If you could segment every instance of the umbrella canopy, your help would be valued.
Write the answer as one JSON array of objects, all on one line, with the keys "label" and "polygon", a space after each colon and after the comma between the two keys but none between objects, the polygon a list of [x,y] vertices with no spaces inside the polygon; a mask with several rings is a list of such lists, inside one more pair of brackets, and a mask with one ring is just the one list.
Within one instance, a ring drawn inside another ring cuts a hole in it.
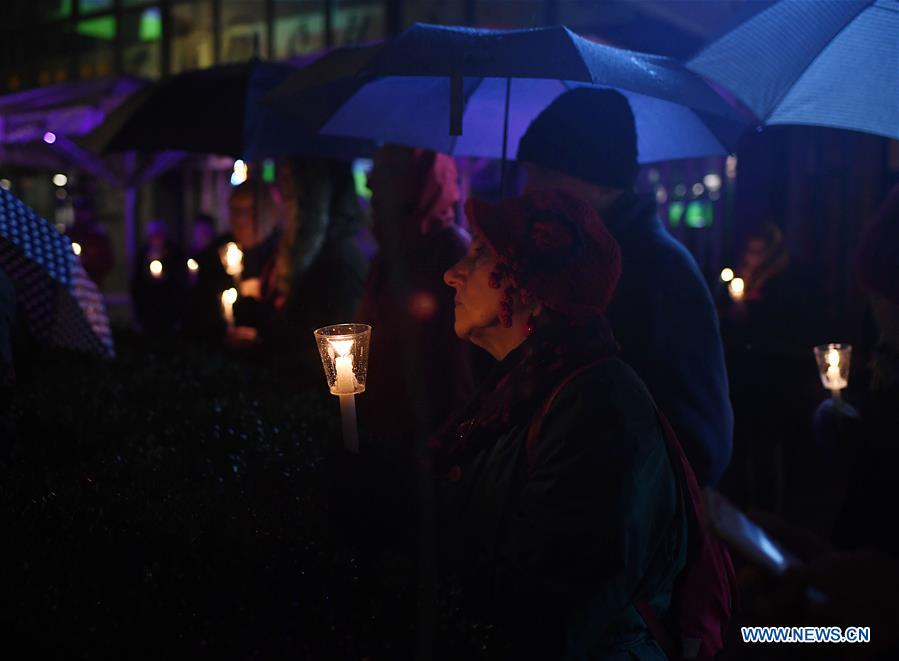
[{"label": "umbrella canopy", "polygon": [[68,238],[58,232],[56,228],[7,191],[0,188],[0,267],[14,283],[17,299],[21,305],[29,332],[38,340],[54,346],[86,351],[112,357],[114,352],[109,323],[102,297],[94,283],[87,276]]},{"label": "umbrella canopy", "polygon": [[636,116],[640,162],[728,153],[744,127],[735,113],[703,80],[670,58],[614,48],[592,42],[563,27],[502,31],[416,24],[393,40],[377,46],[335,51],[295,74],[269,96],[266,102],[323,133],[423,147],[456,155],[499,158],[516,152],[518,141],[533,118],[563,92],[581,84],[615,88],[628,97]]},{"label": "umbrella canopy", "polygon": [[296,71],[292,65],[253,60],[246,63],[224,65],[179,74],[150,85],[117,109],[84,143],[92,150],[105,153],[132,150],[150,151],[175,150],[253,159],[308,153],[335,155],[345,152],[354,154],[354,149],[371,152],[371,146],[352,141],[313,136],[309,131],[285,131],[280,117],[270,120],[271,110],[258,107],[258,100]]},{"label": "umbrella canopy", "polygon": [[9,145],[41,141],[47,132],[74,137],[86,135],[102,123],[107,114],[145,84],[142,80],[129,76],[116,76],[87,81],[58,84],[6,95],[0,97],[0,144]]},{"label": "umbrella canopy", "polygon": [[766,124],[804,124],[856,130],[899,139],[899,0],[781,0],[715,40],[688,62],[688,68],[708,78],[734,94]]},{"label": "umbrella canopy", "polygon": [[[109,113],[147,83],[143,80],[129,76],[111,76],[98,79],[58,84],[0,96],[0,162],[47,169],[60,169],[68,167],[73,163],[84,166],[82,156],[71,140],[85,136],[101,124]],[[103,166],[95,161],[88,164],[95,171]]]}]

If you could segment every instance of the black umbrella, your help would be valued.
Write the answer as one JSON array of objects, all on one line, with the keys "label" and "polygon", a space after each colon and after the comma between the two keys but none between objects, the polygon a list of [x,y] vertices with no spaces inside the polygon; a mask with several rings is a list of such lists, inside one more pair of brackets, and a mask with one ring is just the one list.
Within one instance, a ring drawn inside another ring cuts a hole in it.
[{"label": "black umbrella", "polygon": [[298,69],[290,64],[265,62],[255,59],[250,62],[217,66],[178,74],[150,85],[136,94],[109,115],[106,121],[84,140],[86,147],[101,153],[135,150],[146,151],[174,150],[246,158],[278,157],[308,153],[326,156],[353,156],[371,153],[371,141],[319,137],[309,132],[284,132],[282,121],[272,117],[272,113],[258,104],[259,99]]}]

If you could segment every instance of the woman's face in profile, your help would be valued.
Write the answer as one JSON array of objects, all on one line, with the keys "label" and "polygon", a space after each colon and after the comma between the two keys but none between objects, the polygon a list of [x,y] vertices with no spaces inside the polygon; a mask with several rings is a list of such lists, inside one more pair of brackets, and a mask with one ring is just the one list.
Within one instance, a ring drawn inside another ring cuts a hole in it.
[{"label": "woman's face in profile", "polygon": [[457,336],[482,346],[479,339],[483,334],[502,327],[499,317],[500,304],[502,297],[502,288],[491,288],[489,282],[490,274],[496,269],[497,255],[486,242],[480,232],[476,228],[467,254],[444,273],[444,282],[456,290],[455,301],[455,318],[454,329]]}]

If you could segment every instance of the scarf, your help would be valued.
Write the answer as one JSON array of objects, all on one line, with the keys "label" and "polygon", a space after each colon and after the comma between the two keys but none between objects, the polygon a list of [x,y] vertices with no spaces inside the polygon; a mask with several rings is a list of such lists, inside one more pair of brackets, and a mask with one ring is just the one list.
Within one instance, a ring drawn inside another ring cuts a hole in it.
[{"label": "scarf", "polygon": [[470,403],[448,421],[430,442],[431,455],[428,462],[439,472],[454,464],[458,464],[496,440],[504,431],[514,426],[528,422],[553,389],[569,374],[583,365],[614,356],[618,350],[610,328],[604,317],[595,317],[577,324],[559,323],[535,330],[528,339],[496,365]]}]

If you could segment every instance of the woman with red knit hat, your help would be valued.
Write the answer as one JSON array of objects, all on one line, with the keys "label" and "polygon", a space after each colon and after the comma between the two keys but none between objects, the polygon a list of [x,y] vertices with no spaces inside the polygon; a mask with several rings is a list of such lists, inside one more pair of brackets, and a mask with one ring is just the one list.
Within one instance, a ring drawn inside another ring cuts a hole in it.
[{"label": "woman with red knit hat", "polygon": [[438,494],[447,517],[445,551],[459,571],[467,603],[479,609],[476,617],[501,626],[511,643],[510,658],[608,658],[665,659],[632,603],[643,594],[660,617],[669,609],[673,580],[685,563],[686,521],[680,493],[654,403],[638,376],[616,356],[617,346],[603,316],[622,272],[619,247],[594,209],[563,192],[541,191],[491,204],[470,199],[465,208],[474,232],[469,253],[445,273],[444,279],[455,291],[455,333],[489,352],[499,362],[477,395],[435,440],[433,460],[439,484]]}]

